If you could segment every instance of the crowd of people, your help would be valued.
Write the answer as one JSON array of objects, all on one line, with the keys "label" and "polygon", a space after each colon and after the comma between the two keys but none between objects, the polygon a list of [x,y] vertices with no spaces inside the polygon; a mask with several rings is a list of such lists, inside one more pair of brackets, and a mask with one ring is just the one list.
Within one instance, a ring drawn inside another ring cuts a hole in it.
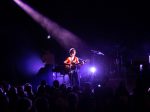
[{"label": "crowd of people", "polygon": [[137,83],[135,89],[134,89],[132,94],[129,93],[124,82],[120,82],[120,83],[114,92],[112,88],[107,85],[107,82],[102,84],[101,86],[97,86],[93,89],[89,83],[85,83],[82,87],[68,87],[64,84],[59,85],[59,81],[55,80],[53,81],[53,85],[51,86],[47,84],[45,80],[42,80],[38,86],[37,84],[37,88],[34,92],[32,86],[30,83],[26,83],[22,85],[17,86],[7,83],[3,80],[0,84],[0,112],[115,112],[131,112],[141,110],[145,112],[149,111],[150,109],[150,98],[149,89],[144,87],[140,78],[139,80],[138,78]]}]

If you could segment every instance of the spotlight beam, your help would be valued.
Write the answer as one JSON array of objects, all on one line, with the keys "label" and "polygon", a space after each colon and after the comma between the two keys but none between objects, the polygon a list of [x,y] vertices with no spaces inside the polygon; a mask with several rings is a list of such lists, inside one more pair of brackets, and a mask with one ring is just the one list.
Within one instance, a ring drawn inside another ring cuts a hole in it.
[{"label": "spotlight beam", "polygon": [[54,37],[55,37],[55,38],[62,46],[66,48],[71,47],[81,48],[82,45],[82,47],[86,45],[75,35],[69,31],[59,25],[55,22],[46,17],[35,10],[25,3],[20,0],[14,0],[15,3],[19,5],[17,6],[20,6],[30,17],[31,15],[31,18],[41,25],[48,33]]}]

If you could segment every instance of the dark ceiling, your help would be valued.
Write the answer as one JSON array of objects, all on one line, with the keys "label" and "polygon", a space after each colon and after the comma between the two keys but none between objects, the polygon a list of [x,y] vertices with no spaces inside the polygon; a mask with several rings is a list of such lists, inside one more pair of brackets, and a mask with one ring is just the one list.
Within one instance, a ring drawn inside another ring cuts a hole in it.
[{"label": "dark ceiling", "polygon": [[[125,46],[136,47],[133,43],[138,44],[145,42],[148,38],[150,34],[149,33],[149,24],[150,26],[148,11],[149,13],[149,8],[147,3],[135,1],[123,1],[101,0],[103,1],[95,0],[61,0],[57,0],[53,1],[49,0],[22,0],[41,13],[54,21],[77,35],[88,43],[91,44],[109,44],[113,43]],[[31,30],[32,34],[35,34],[35,31],[39,31],[43,33],[41,33],[42,36],[44,31],[46,35],[46,32],[24,12],[14,2],[10,0],[9,2],[3,3],[1,9],[2,13],[1,20],[1,29],[6,30],[2,32],[14,32],[20,28],[18,27],[24,27],[23,30]]]}]

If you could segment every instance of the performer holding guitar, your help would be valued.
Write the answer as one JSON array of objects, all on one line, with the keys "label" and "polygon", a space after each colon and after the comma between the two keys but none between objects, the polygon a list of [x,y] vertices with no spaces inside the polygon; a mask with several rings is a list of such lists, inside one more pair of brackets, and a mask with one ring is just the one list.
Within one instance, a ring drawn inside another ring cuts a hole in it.
[{"label": "performer holding guitar", "polygon": [[68,57],[67,58],[64,62],[65,66],[68,71],[68,73],[70,81],[71,86],[79,86],[79,82],[78,69],[79,64],[84,64],[84,62],[80,63],[79,60],[80,59],[76,56],[76,52],[75,48],[71,48],[69,51],[70,56]]}]

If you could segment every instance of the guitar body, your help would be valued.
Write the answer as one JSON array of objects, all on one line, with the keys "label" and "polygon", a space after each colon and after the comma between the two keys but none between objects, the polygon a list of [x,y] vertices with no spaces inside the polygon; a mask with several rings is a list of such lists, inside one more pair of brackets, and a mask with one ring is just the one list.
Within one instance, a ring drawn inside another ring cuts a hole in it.
[{"label": "guitar body", "polygon": [[88,60],[84,61],[85,62],[81,61],[80,63],[75,63],[65,64],[65,71],[69,74],[70,73],[77,72],[80,68],[81,66],[88,62]]},{"label": "guitar body", "polygon": [[69,73],[71,73],[77,71],[80,67],[80,65],[78,64],[68,64],[66,65],[65,66],[65,70]]}]

